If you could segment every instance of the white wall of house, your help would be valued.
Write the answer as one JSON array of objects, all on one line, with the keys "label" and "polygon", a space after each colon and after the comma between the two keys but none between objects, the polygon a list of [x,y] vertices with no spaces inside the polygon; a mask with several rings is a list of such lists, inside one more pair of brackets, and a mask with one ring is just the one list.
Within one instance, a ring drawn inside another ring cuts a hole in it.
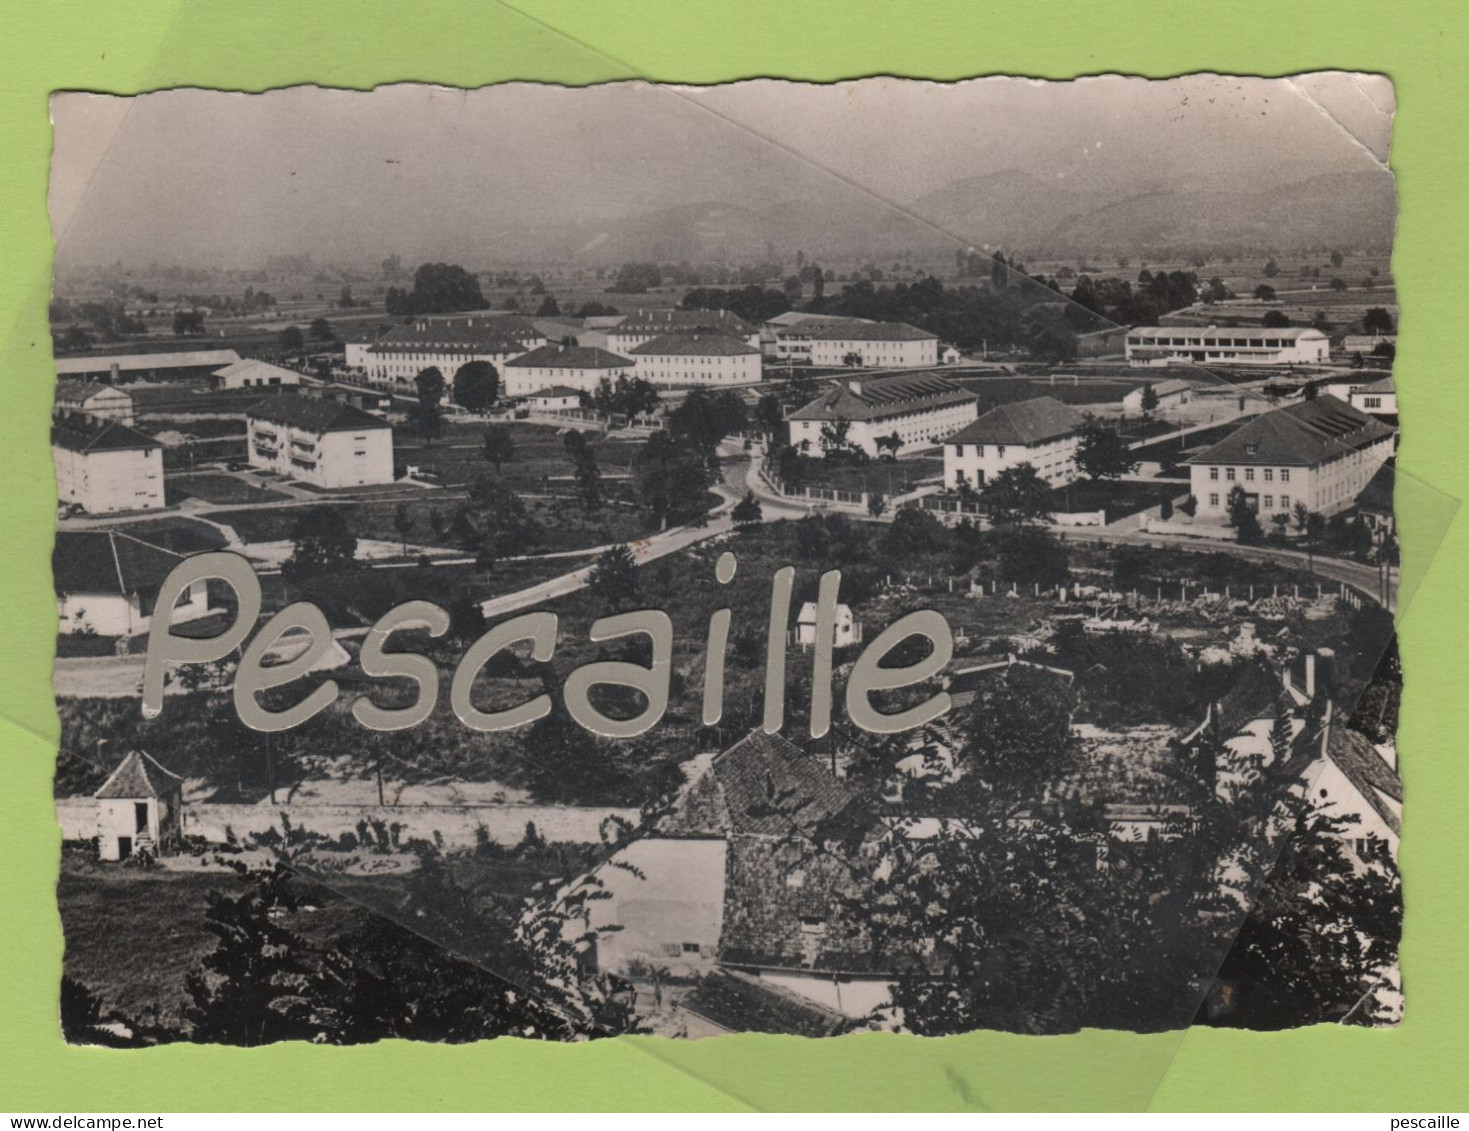
[{"label": "white wall of house", "polygon": [[251,466],[326,488],[388,483],[393,481],[393,452],[391,427],[383,427],[320,434],[271,422],[248,418],[248,455]]},{"label": "white wall of house", "polygon": [[[703,357],[695,355],[658,355],[644,354],[636,356],[634,373],[638,377],[660,386],[734,386],[758,383],[761,379],[761,356],[758,351],[750,354],[724,355]],[[614,348],[613,352],[622,353],[627,351]]]},{"label": "white wall of house", "polygon": [[1398,412],[1395,390],[1379,391],[1369,391],[1364,389],[1352,391],[1348,398],[1350,406],[1370,415],[1379,416],[1396,416]]},{"label": "white wall of house", "polygon": [[[1305,789],[1308,800],[1327,817],[1347,819],[1339,836],[1352,845],[1360,857],[1370,856],[1373,841],[1385,845],[1394,857],[1398,851],[1399,837],[1339,767],[1328,758],[1322,758],[1307,776]],[[1381,794],[1381,800],[1401,820],[1401,803]]]},{"label": "white wall of house", "polygon": [[633,377],[635,365],[630,361],[627,365],[601,368],[539,366],[507,366],[502,373],[503,395],[513,397],[529,396],[541,390],[559,385],[589,392],[593,392],[604,377],[615,383],[619,377]]},{"label": "white wall of house", "polygon": [[910,340],[826,339],[815,339],[810,342],[810,359],[813,365],[823,367],[838,367],[848,365],[848,355],[860,355],[861,366],[869,368],[913,368],[938,365],[938,341],[936,337]]},{"label": "white wall of house", "polygon": [[[595,872],[612,898],[588,902],[593,928],[621,927],[597,942],[597,964],[602,969],[625,974],[633,963],[665,968],[678,977],[703,973],[714,967],[723,920],[727,845],[724,839],[676,839],[656,837],[633,841]],[[612,865],[612,861],[632,865],[642,876]]]},{"label": "white wall of house", "polygon": [[530,398],[530,408],[546,411],[552,411],[573,410],[579,408],[581,403],[580,396],[568,393],[563,395],[535,395]]},{"label": "white wall of house", "polygon": [[1075,461],[1080,438],[1073,433],[1036,444],[1009,444],[945,443],[944,448],[944,484],[951,490],[965,484],[977,490],[981,489],[1002,471],[1028,462],[1044,480],[1054,486],[1062,486],[1075,480],[1078,474]]},{"label": "white wall of house", "polygon": [[841,1014],[853,1018],[865,1018],[891,1002],[893,984],[881,978],[862,978],[816,972],[763,970],[752,971],[760,980],[788,990]]},{"label": "white wall of house", "polygon": [[60,446],[52,446],[53,462],[57,480],[59,502],[79,504],[87,513],[100,514],[127,511],[162,509],[165,505],[162,447],[79,452]]},{"label": "white wall of house", "polygon": [[426,368],[437,367],[447,382],[451,382],[458,369],[472,361],[487,361],[501,371],[508,361],[544,344],[544,338],[528,343],[521,343],[514,349],[501,352],[458,350],[446,350],[418,345],[406,345],[403,349],[378,347],[365,349],[359,356],[348,352],[347,365],[353,366],[353,355],[363,359],[358,362],[370,379],[408,385]]},{"label": "white wall of house", "polygon": [[103,386],[83,401],[57,405],[59,411],[76,411],[96,420],[113,420],[132,427],[135,421],[135,411],[133,397],[123,390],[110,386]]},{"label": "white wall of house", "polygon": [[1282,513],[1289,514],[1297,504],[1304,503],[1310,510],[1329,516],[1351,507],[1362,490],[1392,454],[1393,439],[1389,436],[1362,451],[1342,451],[1313,466],[1267,467],[1196,464],[1190,467],[1191,493],[1196,497],[1199,516],[1222,519],[1228,516],[1228,494],[1238,484],[1253,498],[1256,510],[1262,517]]},{"label": "white wall of house", "polygon": [[[902,442],[898,455],[929,448],[978,419],[978,400],[966,400],[894,414],[876,419],[852,421],[847,434],[848,445],[861,449],[872,459],[880,455],[877,440],[896,433]],[[798,449],[805,442],[804,454],[824,458],[825,452],[821,445],[821,430],[826,420],[788,420],[789,442]]]},{"label": "white wall of house", "polygon": [[[845,604],[838,604],[835,609],[833,636],[833,645],[838,648],[847,647],[860,642],[860,633],[851,607]],[[797,643],[803,646],[813,646],[816,642],[816,606],[814,602],[808,602],[802,606],[798,615],[796,635]]]},{"label": "white wall of house", "polygon": [[[124,595],[117,593],[71,593],[57,596],[59,632],[66,634],[94,634],[102,636],[139,636],[150,629],[152,609],[143,608],[136,594]],[[207,581],[201,580],[190,585],[180,597],[173,619],[176,624],[204,616],[208,613]]]},{"label": "white wall of house", "polygon": [[[1321,332],[1312,330],[1298,335],[1287,335],[1262,328],[1180,327],[1139,328],[1127,334],[1124,351],[1129,362],[1148,361],[1157,365],[1156,351],[1162,351],[1167,357],[1186,361],[1265,365],[1312,364],[1329,360],[1330,340]],[[1140,357],[1135,358],[1136,351],[1144,351]]]},{"label": "white wall of house", "polygon": [[99,858],[104,861],[118,861],[136,850],[140,840],[146,839],[157,847],[167,836],[171,837],[177,832],[178,816],[166,799],[152,798],[133,799],[102,799],[97,801],[97,826]]},{"label": "white wall of house", "polygon": [[[578,345],[599,345],[613,353],[626,356],[639,346],[662,336],[697,332],[681,326],[671,324],[653,331],[641,330],[634,331],[613,327],[600,331],[593,331],[577,335]],[[762,347],[758,330],[742,338],[733,332],[724,335],[743,342],[758,351]],[[701,330],[697,333],[724,333],[720,331]],[[605,338],[605,344],[598,339]]]}]

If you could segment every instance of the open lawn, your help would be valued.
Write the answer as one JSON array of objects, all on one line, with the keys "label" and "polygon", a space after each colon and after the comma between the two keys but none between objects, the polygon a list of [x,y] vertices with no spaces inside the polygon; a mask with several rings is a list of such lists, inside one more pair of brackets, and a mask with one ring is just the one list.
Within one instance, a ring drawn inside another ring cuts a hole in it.
[{"label": "open lawn", "polygon": [[1177,502],[1187,495],[1187,489],[1184,485],[1131,482],[1105,481],[1094,482],[1083,479],[1063,487],[1053,489],[1050,496],[1050,505],[1055,512],[1080,512],[1106,510],[1108,522],[1159,505],[1165,498]]},{"label": "open lawn", "polygon": [[[448,424],[444,436],[428,444],[409,428],[394,429],[395,461],[438,473],[446,486],[464,486],[480,475],[494,470],[482,455],[485,424]],[[572,468],[564,447],[564,428],[517,422],[498,426],[508,429],[515,444],[515,455],[501,466],[500,475],[518,491],[544,490],[548,479],[571,475]],[[644,442],[641,437],[623,439],[587,434],[604,476],[628,473],[633,458]]]},{"label": "open lawn", "polygon": [[171,506],[184,498],[192,497],[217,505],[276,502],[289,497],[279,492],[254,486],[245,481],[226,474],[206,473],[170,476],[165,482],[166,500]]},{"label": "open lawn", "polygon": [[803,459],[800,486],[855,492],[881,492],[888,498],[911,491],[924,481],[942,479],[943,461],[941,454],[931,454],[893,460],[870,460],[859,463],[813,458]]},{"label": "open lawn", "polygon": [[180,516],[169,516],[147,521],[138,521],[118,527],[120,531],[178,553],[185,554],[222,548],[226,543],[225,537],[214,527],[206,523]]}]

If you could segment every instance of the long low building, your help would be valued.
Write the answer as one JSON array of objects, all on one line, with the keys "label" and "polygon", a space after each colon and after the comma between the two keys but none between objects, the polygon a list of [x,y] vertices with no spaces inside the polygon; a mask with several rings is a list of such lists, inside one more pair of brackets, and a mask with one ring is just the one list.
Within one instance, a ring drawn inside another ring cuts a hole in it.
[{"label": "long low building", "polygon": [[546,337],[528,320],[515,314],[486,314],[451,317],[420,318],[394,328],[374,342],[348,343],[345,353],[345,364],[373,380],[408,386],[425,368],[437,368],[449,383],[459,368],[472,361],[486,361],[500,370],[509,361],[546,344]]},{"label": "long low building", "polygon": [[762,376],[762,354],[759,348],[742,339],[715,333],[679,333],[651,339],[631,350],[635,376],[664,387],[738,386],[758,383]]},{"label": "long low building", "polygon": [[1326,516],[1349,508],[1394,452],[1395,429],[1334,397],[1322,396],[1257,416],[1222,440],[1189,460],[1191,487],[1201,518],[1227,519],[1229,494],[1238,485],[1250,506],[1261,515],[1290,514],[1298,503]]},{"label": "long low building", "polygon": [[[803,332],[809,333],[811,363],[817,367],[919,368],[938,365],[938,336],[905,323],[881,322],[818,323]],[[799,336],[805,328],[798,323],[793,332]]]},{"label": "long low building", "polygon": [[211,375],[211,386],[217,390],[231,390],[299,386],[302,382],[302,376],[299,372],[256,359],[244,359],[219,369]]},{"label": "long low building", "polygon": [[57,358],[54,364],[58,377],[118,381],[157,378],[179,378],[208,376],[222,367],[240,361],[240,355],[232,349],[172,351],[141,354],[80,356]]},{"label": "long low building", "polygon": [[129,426],[135,424],[135,407],[133,397],[121,388],[97,382],[72,380],[62,380],[57,383],[54,405],[54,414],[64,416],[79,416],[100,421],[110,420]]},{"label": "long low building", "polygon": [[1313,328],[1138,326],[1128,331],[1125,343],[1126,359],[1133,366],[1159,366],[1184,362],[1246,365],[1318,364],[1329,360],[1330,344],[1327,335]]},{"label": "long low building", "polygon": [[978,418],[978,397],[950,380],[932,373],[858,378],[843,381],[788,416],[789,443],[815,457],[828,454],[822,442],[823,427],[846,425],[846,444],[874,457],[887,450],[896,454],[934,446]]},{"label": "long low building", "polygon": [[392,427],[387,421],[347,404],[283,393],[253,406],[246,411],[249,463],[254,468],[271,471],[325,488],[333,488],[389,483],[394,479]]},{"label": "long low building", "polygon": [[614,382],[620,377],[631,377],[636,369],[634,360],[591,346],[545,345],[511,360],[503,368],[503,394],[510,397],[524,397],[558,386],[589,392],[594,391],[603,378]]},{"label": "long low building", "polygon": [[162,443],[115,420],[99,420],[76,414],[56,416],[51,429],[51,445],[60,503],[78,506],[89,514],[99,514],[160,509],[165,506]]},{"label": "long low building", "polygon": [[981,490],[1002,471],[1027,463],[1052,486],[1062,486],[1077,478],[1076,456],[1085,414],[1051,397],[1041,397],[995,407],[944,441],[944,485],[952,490],[967,486]]},{"label": "long low building", "polygon": [[[606,335],[606,348],[619,355],[632,356],[637,348],[656,339],[674,335],[720,335],[734,338],[758,350],[760,346],[759,330],[731,312],[724,310],[680,309],[659,311],[637,310],[621,317],[617,323],[600,331]],[[578,335],[579,344],[598,344],[584,340]]]}]

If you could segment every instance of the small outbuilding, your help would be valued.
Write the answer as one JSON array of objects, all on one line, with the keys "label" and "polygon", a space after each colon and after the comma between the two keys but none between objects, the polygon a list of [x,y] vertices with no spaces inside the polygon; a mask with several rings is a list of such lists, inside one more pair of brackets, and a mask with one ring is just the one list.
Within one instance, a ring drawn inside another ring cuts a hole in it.
[{"label": "small outbuilding", "polygon": [[104,861],[121,861],[137,854],[159,855],[175,851],[181,840],[182,789],[183,779],[169,771],[148,754],[135,750],[128,754],[94,796],[97,802],[96,823],[99,858]]},{"label": "small outbuilding", "polygon": [[[845,604],[838,604],[835,609],[833,647],[840,648],[858,644],[862,639],[860,623],[856,622],[851,607]],[[807,602],[802,605],[797,618],[796,643],[806,647],[814,645],[817,639],[817,611],[815,602]]]}]

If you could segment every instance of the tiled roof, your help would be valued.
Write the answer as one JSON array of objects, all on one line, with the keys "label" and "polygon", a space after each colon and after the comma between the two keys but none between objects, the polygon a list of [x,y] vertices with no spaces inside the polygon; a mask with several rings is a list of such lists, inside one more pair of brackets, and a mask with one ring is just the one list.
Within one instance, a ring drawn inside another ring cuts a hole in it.
[{"label": "tiled roof", "polygon": [[506,368],[546,367],[576,369],[601,369],[628,368],[634,364],[632,360],[598,347],[545,345],[506,362]]},{"label": "tiled roof", "polygon": [[1128,334],[1164,336],[1192,337],[1269,338],[1298,340],[1304,338],[1323,339],[1327,336],[1320,331],[1310,327],[1275,328],[1254,326],[1236,327],[1179,325],[1175,326],[1136,326],[1129,329]]},{"label": "tiled roof", "polygon": [[1278,702],[1283,689],[1281,680],[1261,662],[1253,662],[1248,664],[1230,688],[1218,702],[1214,718],[1223,737],[1228,738],[1238,734],[1251,722],[1275,716]]},{"label": "tiled roof", "polygon": [[680,1002],[680,1008],[729,1032],[771,1033],[807,1037],[835,1036],[853,1027],[851,1020],[791,991],[740,972],[716,969],[703,978],[696,989]]},{"label": "tiled roof", "polygon": [[375,353],[392,353],[410,349],[436,350],[441,352],[490,353],[521,352],[527,343],[545,337],[530,320],[515,314],[483,315],[478,314],[444,318],[421,318],[396,326],[377,341],[368,351]]},{"label": "tiled roof", "polygon": [[1394,393],[1395,389],[1393,377],[1389,375],[1367,384],[1354,388],[1350,391],[1354,394],[1389,394]]},{"label": "tiled roof", "polygon": [[945,439],[945,443],[981,443],[1027,445],[1044,442],[1076,432],[1084,422],[1084,413],[1048,396],[999,405],[959,432]]},{"label": "tiled roof", "polygon": [[1393,832],[1400,833],[1400,819],[1384,798],[1401,804],[1403,800],[1403,784],[1398,774],[1384,760],[1367,737],[1343,724],[1332,723],[1326,741],[1326,757],[1335,764]]},{"label": "tiled roof", "polygon": [[714,758],[706,772],[690,786],[661,830],[665,835],[702,836],[739,833],[773,836],[789,835],[798,830],[811,830],[848,814],[854,803],[853,797],[822,760],[808,754],[783,737],[757,730]]},{"label": "tiled roof", "polygon": [[51,443],[55,446],[78,452],[133,450],[151,450],[161,446],[157,440],[116,421],[101,421],[69,416],[54,422],[51,429]]},{"label": "tiled roof", "polygon": [[629,351],[636,356],[727,356],[758,355],[761,351],[747,342],[724,333],[695,331],[670,333],[651,339]]},{"label": "tiled roof", "polygon": [[131,401],[131,396],[123,390],[100,382],[77,380],[59,380],[56,386],[55,399],[56,404],[82,404],[100,392],[113,392]]},{"label": "tiled roof", "polygon": [[644,334],[660,334],[694,332],[721,333],[745,339],[756,331],[752,326],[729,310],[680,309],[659,311],[635,310],[627,315],[614,327],[609,328],[608,333],[615,335]]},{"label": "tiled roof", "polygon": [[1357,501],[1357,508],[1366,513],[1386,516],[1394,514],[1395,466],[1385,462],[1377,471],[1359,495]]},{"label": "tiled roof", "polygon": [[129,753],[94,795],[96,799],[164,798],[182,789],[183,779],[169,771],[148,754],[135,750]]},{"label": "tiled roof", "polygon": [[57,595],[83,593],[118,595],[156,592],[165,577],[183,559],[181,555],[116,530],[98,530],[76,531],[64,530],[57,532],[53,552],[53,582]]},{"label": "tiled roof", "polygon": [[246,412],[247,418],[298,428],[315,433],[391,427],[388,422],[353,406],[329,400],[303,397],[297,394],[281,394],[251,406]]},{"label": "tiled roof", "polygon": [[1236,464],[1312,466],[1352,449],[1361,450],[1391,436],[1394,431],[1391,427],[1332,396],[1321,396],[1255,417],[1225,438],[1187,461],[1191,464]]},{"label": "tiled roof", "polygon": [[814,340],[899,341],[937,340],[937,335],[906,323],[898,322],[844,322],[820,325],[811,329],[810,335]]},{"label": "tiled roof", "polygon": [[215,368],[241,360],[234,349],[214,350],[178,351],[131,355],[98,355],[57,359],[55,364],[58,375],[107,372],[115,363],[122,372],[179,368]]},{"label": "tiled roof", "polygon": [[541,389],[530,395],[534,398],[549,398],[580,397],[580,391],[566,386],[557,385]]},{"label": "tiled roof", "polygon": [[967,401],[977,401],[978,397],[945,378],[928,372],[844,381],[789,415],[786,419],[803,420],[876,420]]},{"label": "tiled roof", "polygon": [[243,359],[215,371],[213,376],[224,378],[240,376],[250,378],[269,378],[274,377],[299,383],[301,376],[299,372],[281,367],[258,359]]}]

